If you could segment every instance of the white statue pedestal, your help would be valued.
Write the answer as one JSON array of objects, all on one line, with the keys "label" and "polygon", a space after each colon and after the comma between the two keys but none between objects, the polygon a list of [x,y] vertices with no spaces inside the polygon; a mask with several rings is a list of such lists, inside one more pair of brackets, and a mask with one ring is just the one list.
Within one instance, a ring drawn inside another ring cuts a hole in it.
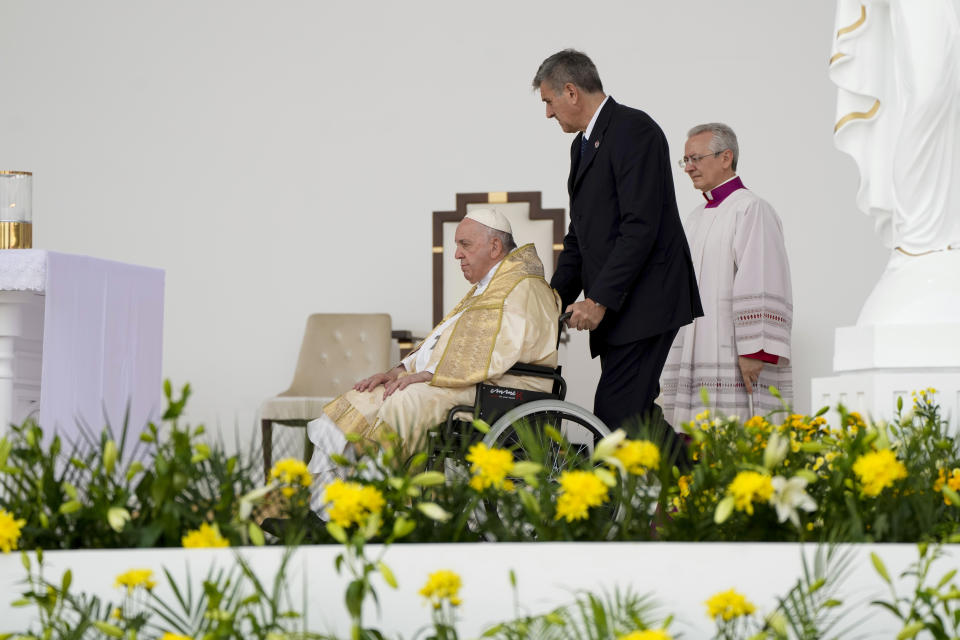
[{"label": "white statue pedestal", "polygon": [[827,417],[831,424],[837,425],[840,419],[835,406],[840,402],[850,411],[856,411],[873,419],[891,420],[894,416],[898,397],[903,397],[905,409],[912,404],[911,392],[932,387],[938,391],[935,397],[944,418],[949,420],[952,432],[959,433],[958,420],[960,413],[960,323],[873,325],[838,328],[835,335],[834,370],[837,375],[812,379],[811,411],[815,412],[824,405],[832,406]]}]

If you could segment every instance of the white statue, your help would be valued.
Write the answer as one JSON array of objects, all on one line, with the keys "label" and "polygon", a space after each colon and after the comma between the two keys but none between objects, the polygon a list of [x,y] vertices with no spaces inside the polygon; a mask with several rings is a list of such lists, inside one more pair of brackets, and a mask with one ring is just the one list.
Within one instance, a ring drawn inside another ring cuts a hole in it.
[{"label": "white statue", "polygon": [[838,87],[838,111],[835,133],[836,146],[855,158],[862,179],[856,200],[860,209],[874,218],[877,230],[892,253],[886,270],[861,312],[858,325],[960,322],[960,109],[960,0],[838,0],[836,35],[829,76]]}]

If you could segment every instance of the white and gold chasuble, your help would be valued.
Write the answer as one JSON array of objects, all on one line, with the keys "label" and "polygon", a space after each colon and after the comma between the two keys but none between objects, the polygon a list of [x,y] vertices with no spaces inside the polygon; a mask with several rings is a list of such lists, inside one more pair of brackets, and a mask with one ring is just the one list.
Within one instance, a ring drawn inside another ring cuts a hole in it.
[{"label": "white and gold chasuble", "polygon": [[[474,404],[476,384],[485,381],[497,385],[544,391],[550,390],[552,380],[504,374],[516,362],[555,367],[557,363],[556,345],[560,300],[543,277],[543,266],[532,243],[513,251],[500,263],[488,285],[479,295],[474,295],[476,286],[445,316],[444,321],[458,314],[459,318],[443,330],[434,348],[426,368],[434,371],[432,382],[412,384],[383,400],[383,385],[366,392],[348,391],[324,407],[324,412],[343,433],[354,433],[371,440],[381,440],[387,431],[396,433],[410,446],[416,445],[427,430],[445,420],[450,409],[457,404]],[[405,362],[414,368],[401,376],[416,372],[416,358],[409,358]]]},{"label": "white and gold chasuble", "polygon": [[738,188],[713,208],[702,204],[690,214],[684,225],[697,277],[704,316],[680,329],[670,351],[661,377],[662,403],[665,418],[677,429],[703,411],[701,388],[707,388],[713,411],[747,420],[750,405],[737,357],[762,351],[780,357],[777,364],[764,363],[753,393],[754,413],[760,415],[782,407],[781,402],[769,392],[770,386],[776,386],[787,403],[792,399],[791,336],[793,310],[790,274],[780,220],[772,206],[745,188]]}]

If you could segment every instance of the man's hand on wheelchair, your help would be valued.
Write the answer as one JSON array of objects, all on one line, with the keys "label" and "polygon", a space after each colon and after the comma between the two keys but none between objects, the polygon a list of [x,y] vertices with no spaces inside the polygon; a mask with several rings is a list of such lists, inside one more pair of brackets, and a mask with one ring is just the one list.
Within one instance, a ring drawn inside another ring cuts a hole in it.
[{"label": "man's hand on wheelchair", "polygon": [[599,325],[603,318],[605,313],[606,307],[588,298],[567,306],[566,311],[572,314],[566,321],[568,327],[578,330],[593,330]]},{"label": "man's hand on wheelchair", "polygon": [[402,376],[385,384],[385,391],[383,396],[384,400],[395,392],[403,389],[411,384],[427,382],[431,381],[433,376],[431,372],[425,371],[403,376]]}]

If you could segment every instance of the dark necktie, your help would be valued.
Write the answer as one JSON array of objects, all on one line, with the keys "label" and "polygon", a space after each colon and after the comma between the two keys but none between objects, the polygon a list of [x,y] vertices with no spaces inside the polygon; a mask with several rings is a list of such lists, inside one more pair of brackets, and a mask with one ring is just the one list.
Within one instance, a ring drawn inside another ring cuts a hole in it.
[{"label": "dark necktie", "polygon": [[584,134],[581,138],[581,146],[580,144],[581,158],[585,152],[587,148],[588,141],[586,136]]}]

